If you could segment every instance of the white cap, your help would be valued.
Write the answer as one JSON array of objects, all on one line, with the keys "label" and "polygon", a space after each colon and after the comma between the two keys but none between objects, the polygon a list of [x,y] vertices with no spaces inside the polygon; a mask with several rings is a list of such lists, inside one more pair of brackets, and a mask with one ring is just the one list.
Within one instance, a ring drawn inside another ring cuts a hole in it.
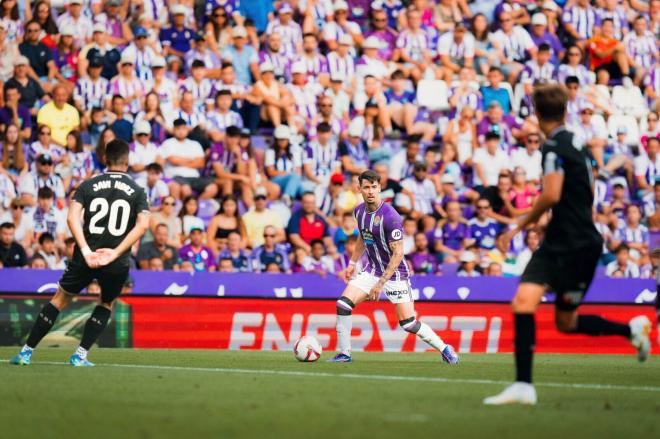
[{"label": "white cap", "polygon": [[277,10],[279,14],[292,13],[293,13],[293,10],[290,4],[285,2],[286,3],[282,3]]},{"label": "white cap", "polygon": [[349,34],[343,33],[338,39],[338,44],[343,45],[347,45],[352,46],[353,44],[353,39]]},{"label": "white cap", "polygon": [[364,122],[363,118],[359,117],[352,120],[351,121],[348,128],[348,137],[362,137],[364,130]]},{"label": "white cap", "polygon": [[152,59],[151,64],[151,68],[162,68],[166,67],[167,64],[165,58],[161,56],[157,56]]},{"label": "white cap", "polygon": [[274,132],[274,138],[277,139],[290,139],[291,135],[291,131],[289,127],[286,125],[281,125],[277,126]]},{"label": "white cap", "polygon": [[125,51],[121,54],[120,63],[121,64],[135,64],[135,57],[127,51]]},{"label": "white cap", "polygon": [[14,66],[25,65],[30,65],[30,63],[29,59],[25,56],[22,55],[17,57],[15,63],[14,61]]},{"label": "white cap", "polygon": [[60,30],[60,35],[63,36],[74,36],[75,32],[75,30],[72,26],[68,25],[64,26]]},{"label": "white cap", "polygon": [[139,120],[134,126],[134,130],[133,130],[135,134],[151,134],[151,128],[150,123],[144,120]]},{"label": "white cap", "polygon": [[543,4],[543,9],[554,10],[552,11],[557,10],[557,6],[555,2],[551,0],[546,0]]},{"label": "white cap", "polygon": [[93,25],[93,33],[99,32],[103,32],[103,33],[107,32],[107,29],[105,24],[100,22],[98,22]]},{"label": "white cap", "polygon": [[304,63],[300,62],[297,62],[292,65],[291,69],[291,73],[294,74],[305,74],[307,73],[307,69]]},{"label": "white cap", "polygon": [[186,7],[180,4],[176,4],[171,7],[170,8],[170,12],[172,16],[175,15],[185,15],[186,13]]},{"label": "white cap", "polygon": [[256,188],[254,195],[257,196],[262,196],[267,197],[268,193],[267,189],[265,187],[261,186],[260,186]]},{"label": "white cap", "polygon": [[335,11],[344,10],[349,10],[349,6],[347,2],[343,0],[336,0],[333,6],[333,10]]},{"label": "white cap", "polygon": [[540,25],[547,26],[547,19],[544,13],[537,13],[532,16],[531,23],[533,25]]},{"label": "white cap", "polygon": [[242,26],[237,26],[232,29],[232,37],[237,38],[239,37],[246,38],[248,35],[246,28]]},{"label": "white cap", "polygon": [[363,48],[366,49],[379,49],[383,46],[382,45],[381,41],[376,37],[372,35],[365,40],[363,44]]},{"label": "white cap", "polygon": [[441,183],[446,183],[455,184],[455,181],[452,175],[450,174],[444,174],[441,179]]},{"label": "white cap", "polygon": [[259,67],[261,73],[269,72],[273,72],[274,70],[274,68],[271,62],[267,61],[262,62]]},{"label": "white cap", "polygon": [[460,254],[459,261],[462,263],[476,262],[476,257],[474,253],[471,251],[465,251]]}]

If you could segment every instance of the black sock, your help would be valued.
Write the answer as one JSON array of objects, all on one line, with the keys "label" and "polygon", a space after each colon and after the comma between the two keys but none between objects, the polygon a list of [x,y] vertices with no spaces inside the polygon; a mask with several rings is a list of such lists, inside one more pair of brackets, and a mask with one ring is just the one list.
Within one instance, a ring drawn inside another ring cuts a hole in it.
[{"label": "black sock", "polygon": [[84,350],[89,350],[106,327],[111,315],[111,310],[98,304],[85,324],[84,330],[80,345]]},{"label": "black sock", "polygon": [[607,335],[620,335],[629,338],[631,334],[630,328],[628,324],[623,324],[607,320],[599,316],[593,315],[579,315],[575,332],[594,336]]},{"label": "black sock", "polygon": [[514,314],[515,336],[515,350],[516,372],[516,381],[531,383],[532,361],[535,339],[536,328],[534,314]]},{"label": "black sock", "polygon": [[49,302],[42,308],[26,341],[27,346],[34,349],[50,330],[53,326],[59,314],[59,310],[51,303]]}]

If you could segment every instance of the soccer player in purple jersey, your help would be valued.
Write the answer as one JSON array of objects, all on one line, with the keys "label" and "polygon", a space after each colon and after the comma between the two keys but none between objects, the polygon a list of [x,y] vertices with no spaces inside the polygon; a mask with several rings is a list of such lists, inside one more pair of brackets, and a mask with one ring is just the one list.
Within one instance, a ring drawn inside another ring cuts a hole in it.
[{"label": "soccer player in purple jersey", "polygon": [[[415,334],[422,340],[441,353],[443,360],[449,364],[458,364],[459,358],[452,346],[445,344],[439,336],[427,325],[416,319],[410,283],[411,272],[404,258],[402,220],[400,216],[391,205],[382,201],[380,195],[380,175],[368,169],[359,175],[360,190],[365,202],[357,207],[354,212],[360,232],[356,246],[344,275],[348,284],[337,303],[337,319],[338,353],[330,362],[352,362],[350,338],[352,327],[352,310],[360,303],[365,300],[377,301],[383,291],[395,307],[400,326],[406,331]],[[367,261],[356,276],[356,265],[366,251]]]}]

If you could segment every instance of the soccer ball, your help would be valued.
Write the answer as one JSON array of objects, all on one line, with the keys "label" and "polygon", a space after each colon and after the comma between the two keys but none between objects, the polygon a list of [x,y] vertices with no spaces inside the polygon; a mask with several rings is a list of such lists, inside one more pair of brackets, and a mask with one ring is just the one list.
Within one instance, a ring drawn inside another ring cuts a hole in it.
[{"label": "soccer ball", "polygon": [[317,361],[320,357],[322,353],[322,348],[320,344],[317,339],[311,336],[303,336],[297,340],[294,346],[293,351],[295,356],[298,361],[303,362],[313,362]]}]

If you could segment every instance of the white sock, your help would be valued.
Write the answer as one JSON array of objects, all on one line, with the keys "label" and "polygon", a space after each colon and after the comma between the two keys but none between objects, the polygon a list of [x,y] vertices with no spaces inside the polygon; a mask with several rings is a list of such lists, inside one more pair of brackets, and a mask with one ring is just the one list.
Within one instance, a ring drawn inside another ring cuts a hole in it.
[{"label": "white sock", "polygon": [[444,342],[426,323],[420,322],[421,325],[419,330],[416,335],[426,343],[441,353],[447,345]]},{"label": "white sock", "polygon": [[85,349],[79,346],[76,351],[75,354],[79,356],[82,359],[86,359],[87,357],[88,351]]},{"label": "white sock", "polygon": [[351,348],[350,338],[352,329],[352,315],[337,315],[336,332],[337,330],[337,349],[339,352],[350,356]]},{"label": "white sock", "polygon": [[32,352],[33,350],[34,349],[30,347],[26,344],[27,345],[24,345],[21,351],[21,353],[28,352]]}]

